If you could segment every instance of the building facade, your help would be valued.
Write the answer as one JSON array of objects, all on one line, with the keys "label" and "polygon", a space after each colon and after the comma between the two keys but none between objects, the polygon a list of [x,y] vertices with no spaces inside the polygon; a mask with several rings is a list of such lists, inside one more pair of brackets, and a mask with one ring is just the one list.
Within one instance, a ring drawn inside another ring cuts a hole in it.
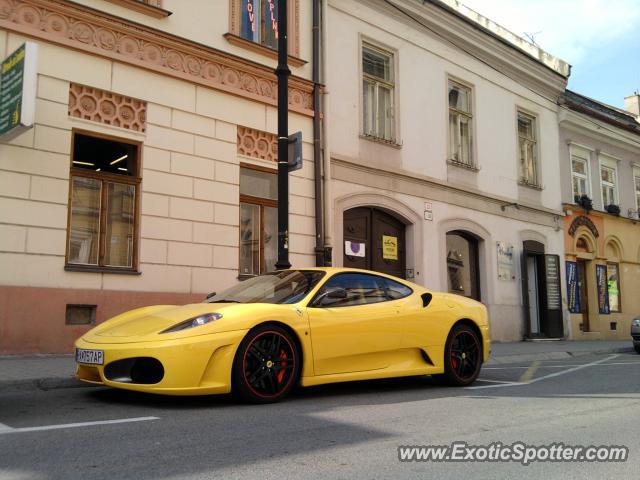
[{"label": "building facade", "polygon": [[476,298],[489,307],[493,340],[510,341],[536,336],[561,337],[567,335],[566,309],[561,296],[565,288],[560,259],[564,252],[559,168],[557,100],[565,88],[570,66],[454,1],[387,1],[329,0],[325,21],[326,43],[325,148],[329,154],[325,193],[328,239],[333,247],[333,265],[371,268],[405,277],[427,287]]},{"label": "building facade", "polygon": [[[0,0],[0,58],[5,58],[27,41],[38,48],[35,126],[14,137],[0,139],[0,353],[69,352],[73,341],[95,323],[128,309],[147,304],[201,301],[204,295],[244,278],[274,268],[277,236],[276,139],[276,33],[275,0],[178,1],[86,0],[77,3],[58,0]],[[290,131],[302,131],[304,167],[290,176],[290,259],[295,266],[314,265],[314,198],[312,146],[311,2],[295,0],[289,2],[290,88]]]},{"label": "building facade", "polygon": [[[601,103],[567,90],[561,99],[560,124],[560,153],[563,208],[566,214],[564,221],[567,292],[571,323],[571,339],[628,339],[631,321],[640,311],[640,299],[636,293],[640,278],[640,125],[631,113]],[[633,97],[629,97],[627,106],[633,108]]]}]

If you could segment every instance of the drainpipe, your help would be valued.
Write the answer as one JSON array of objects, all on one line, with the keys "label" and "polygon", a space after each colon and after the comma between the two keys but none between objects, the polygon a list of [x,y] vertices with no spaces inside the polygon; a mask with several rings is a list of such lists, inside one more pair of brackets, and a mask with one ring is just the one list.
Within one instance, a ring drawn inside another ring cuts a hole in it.
[{"label": "drainpipe", "polygon": [[321,25],[322,31],[321,40],[322,64],[323,68],[322,73],[322,80],[325,86],[322,99],[322,110],[323,114],[322,123],[322,128],[323,132],[322,139],[323,159],[324,187],[323,191],[324,215],[324,237],[325,263],[328,267],[332,265],[332,242],[333,220],[332,190],[330,164],[331,166],[331,151],[330,146],[329,123],[331,117],[330,112],[328,97],[329,92],[326,88],[329,68],[327,38],[328,40],[328,0],[322,0],[322,20]]},{"label": "drainpipe", "polygon": [[325,266],[324,249],[324,231],[323,226],[324,218],[323,214],[322,169],[321,134],[320,69],[320,23],[321,7],[320,0],[313,0],[312,35],[313,48],[312,55],[312,78],[314,86],[313,91],[313,107],[314,111],[313,124],[313,147],[314,169],[314,180],[315,198],[314,202],[315,214],[315,231],[316,235],[315,248],[316,266]]}]

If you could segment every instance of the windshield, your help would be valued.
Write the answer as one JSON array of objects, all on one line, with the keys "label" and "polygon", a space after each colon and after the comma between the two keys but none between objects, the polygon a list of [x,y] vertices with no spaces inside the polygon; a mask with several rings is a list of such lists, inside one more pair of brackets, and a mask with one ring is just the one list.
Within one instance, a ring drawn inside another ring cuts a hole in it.
[{"label": "windshield", "polygon": [[325,274],[325,272],[319,271],[291,270],[285,270],[270,273],[252,278],[221,292],[206,300],[205,303],[256,303],[289,304],[297,303],[307,295]]}]

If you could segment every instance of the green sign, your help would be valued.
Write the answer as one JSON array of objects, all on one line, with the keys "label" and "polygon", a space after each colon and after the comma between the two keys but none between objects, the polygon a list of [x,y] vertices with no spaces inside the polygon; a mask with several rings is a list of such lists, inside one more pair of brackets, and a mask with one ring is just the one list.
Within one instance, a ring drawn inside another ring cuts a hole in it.
[{"label": "green sign", "polygon": [[0,137],[4,138],[17,135],[25,129],[30,128],[34,123],[37,74],[37,45],[27,42],[3,60],[0,69]]}]

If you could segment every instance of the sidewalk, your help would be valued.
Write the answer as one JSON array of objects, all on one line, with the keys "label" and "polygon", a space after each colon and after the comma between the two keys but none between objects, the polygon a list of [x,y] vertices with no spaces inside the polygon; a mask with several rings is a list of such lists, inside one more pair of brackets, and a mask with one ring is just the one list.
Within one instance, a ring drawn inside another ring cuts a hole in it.
[{"label": "sidewalk", "polygon": [[[0,393],[24,390],[45,390],[91,386],[75,379],[75,361],[73,355],[29,355],[27,356],[0,356]],[[492,353],[488,364],[503,364],[541,360],[559,360],[591,354],[624,353],[633,351],[631,339],[619,341],[543,341],[500,343],[492,343]]]}]

